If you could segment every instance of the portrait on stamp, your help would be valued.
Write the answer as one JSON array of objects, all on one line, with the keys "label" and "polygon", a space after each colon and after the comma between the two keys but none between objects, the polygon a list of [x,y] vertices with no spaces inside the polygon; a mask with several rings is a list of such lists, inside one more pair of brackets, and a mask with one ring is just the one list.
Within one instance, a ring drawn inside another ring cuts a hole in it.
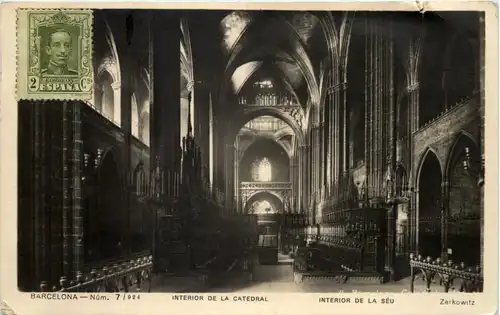
[{"label": "portrait on stamp", "polygon": [[86,10],[20,10],[19,15],[19,24],[25,26],[19,28],[18,32],[26,31],[27,34],[19,34],[18,39],[18,59],[22,60],[18,65],[18,98],[39,99],[89,99],[92,93],[93,77],[91,64],[92,52],[92,11]]},{"label": "portrait on stamp", "polygon": [[78,48],[74,50],[74,47],[78,42],[73,38],[78,37],[78,29],[71,28],[63,24],[61,25],[55,25],[51,27],[44,28],[40,27],[39,32],[41,38],[41,42],[45,44],[41,50],[41,76],[51,76],[55,75],[74,76],[78,76],[79,72],[78,67],[77,61],[75,57],[75,52]]}]

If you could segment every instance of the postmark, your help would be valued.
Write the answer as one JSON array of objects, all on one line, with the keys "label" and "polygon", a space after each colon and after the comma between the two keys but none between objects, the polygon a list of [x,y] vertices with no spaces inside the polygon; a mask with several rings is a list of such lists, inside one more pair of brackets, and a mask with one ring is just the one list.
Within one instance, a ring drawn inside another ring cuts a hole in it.
[{"label": "postmark", "polygon": [[18,16],[17,31],[17,98],[38,100],[49,99],[86,100],[91,99],[93,88],[92,51],[92,34],[93,14],[92,10],[76,9],[53,9],[21,9],[17,11]]}]

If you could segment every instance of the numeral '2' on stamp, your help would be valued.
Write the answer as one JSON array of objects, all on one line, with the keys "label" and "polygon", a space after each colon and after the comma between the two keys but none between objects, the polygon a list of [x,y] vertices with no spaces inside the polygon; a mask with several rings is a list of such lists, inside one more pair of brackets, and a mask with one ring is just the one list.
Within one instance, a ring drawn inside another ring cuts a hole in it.
[{"label": "numeral '2' on stamp", "polygon": [[17,12],[18,17],[17,32],[17,99],[48,99],[87,100],[91,99],[93,90],[92,47],[92,29],[93,17],[92,10],[75,9],[69,10],[21,9]]}]

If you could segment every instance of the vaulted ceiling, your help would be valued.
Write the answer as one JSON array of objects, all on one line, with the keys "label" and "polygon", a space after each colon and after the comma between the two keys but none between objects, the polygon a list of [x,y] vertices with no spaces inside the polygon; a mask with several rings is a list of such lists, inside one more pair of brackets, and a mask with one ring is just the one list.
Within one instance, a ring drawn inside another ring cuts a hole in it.
[{"label": "vaulted ceiling", "polygon": [[[213,67],[215,62],[219,68],[218,89],[222,98],[229,98],[235,95],[247,84],[251,84],[256,80],[255,76],[263,70],[276,73],[290,92],[295,95],[303,106],[314,98],[318,98],[321,70],[321,62],[328,57],[328,50],[322,27],[317,16],[309,12],[267,11],[227,11],[214,13],[219,18],[216,28],[199,21],[195,21],[195,28],[204,28],[197,30],[202,43],[198,43],[198,53],[205,54],[205,60],[218,58],[218,61],[211,61]],[[212,17],[209,23],[213,23],[217,20]]]}]

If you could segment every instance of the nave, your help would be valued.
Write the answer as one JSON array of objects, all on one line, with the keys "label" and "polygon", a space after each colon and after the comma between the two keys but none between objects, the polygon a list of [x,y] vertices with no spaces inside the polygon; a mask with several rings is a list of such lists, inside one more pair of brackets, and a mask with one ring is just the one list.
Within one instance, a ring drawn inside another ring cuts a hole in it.
[{"label": "nave", "polygon": [[[262,292],[269,293],[326,293],[359,292],[402,293],[410,293],[410,278],[401,279],[396,282],[387,284],[373,283],[341,283],[332,279],[311,279],[300,282],[296,282],[292,266],[293,260],[287,256],[280,254],[278,261],[278,265],[261,265],[256,259],[253,271],[249,277],[249,273],[240,274],[239,276],[227,279],[215,286],[211,287],[207,287],[203,285],[194,277],[187,281],[185,277],[160,277],[154,280],[152,285],[151,292],[196,293],[249,293],[257,294]],[[426,287],[425,282],[420,279],[415,282],[414,287],[415,292],[426,292]]]},{"label": "nave", "polygon": [[429,12],[424,16],[407,12],[172,10],[102,10],[94,10],[94,97],[87,101],[19,101],[18,279],[21,291],[126,291],[141,287],[143,291],[166,292],[170,290],[326,292],[330,290],[409,290],[416,276],[415,289],[477,291],[482,290],[484,247],[484,19],[480,12]]}]

